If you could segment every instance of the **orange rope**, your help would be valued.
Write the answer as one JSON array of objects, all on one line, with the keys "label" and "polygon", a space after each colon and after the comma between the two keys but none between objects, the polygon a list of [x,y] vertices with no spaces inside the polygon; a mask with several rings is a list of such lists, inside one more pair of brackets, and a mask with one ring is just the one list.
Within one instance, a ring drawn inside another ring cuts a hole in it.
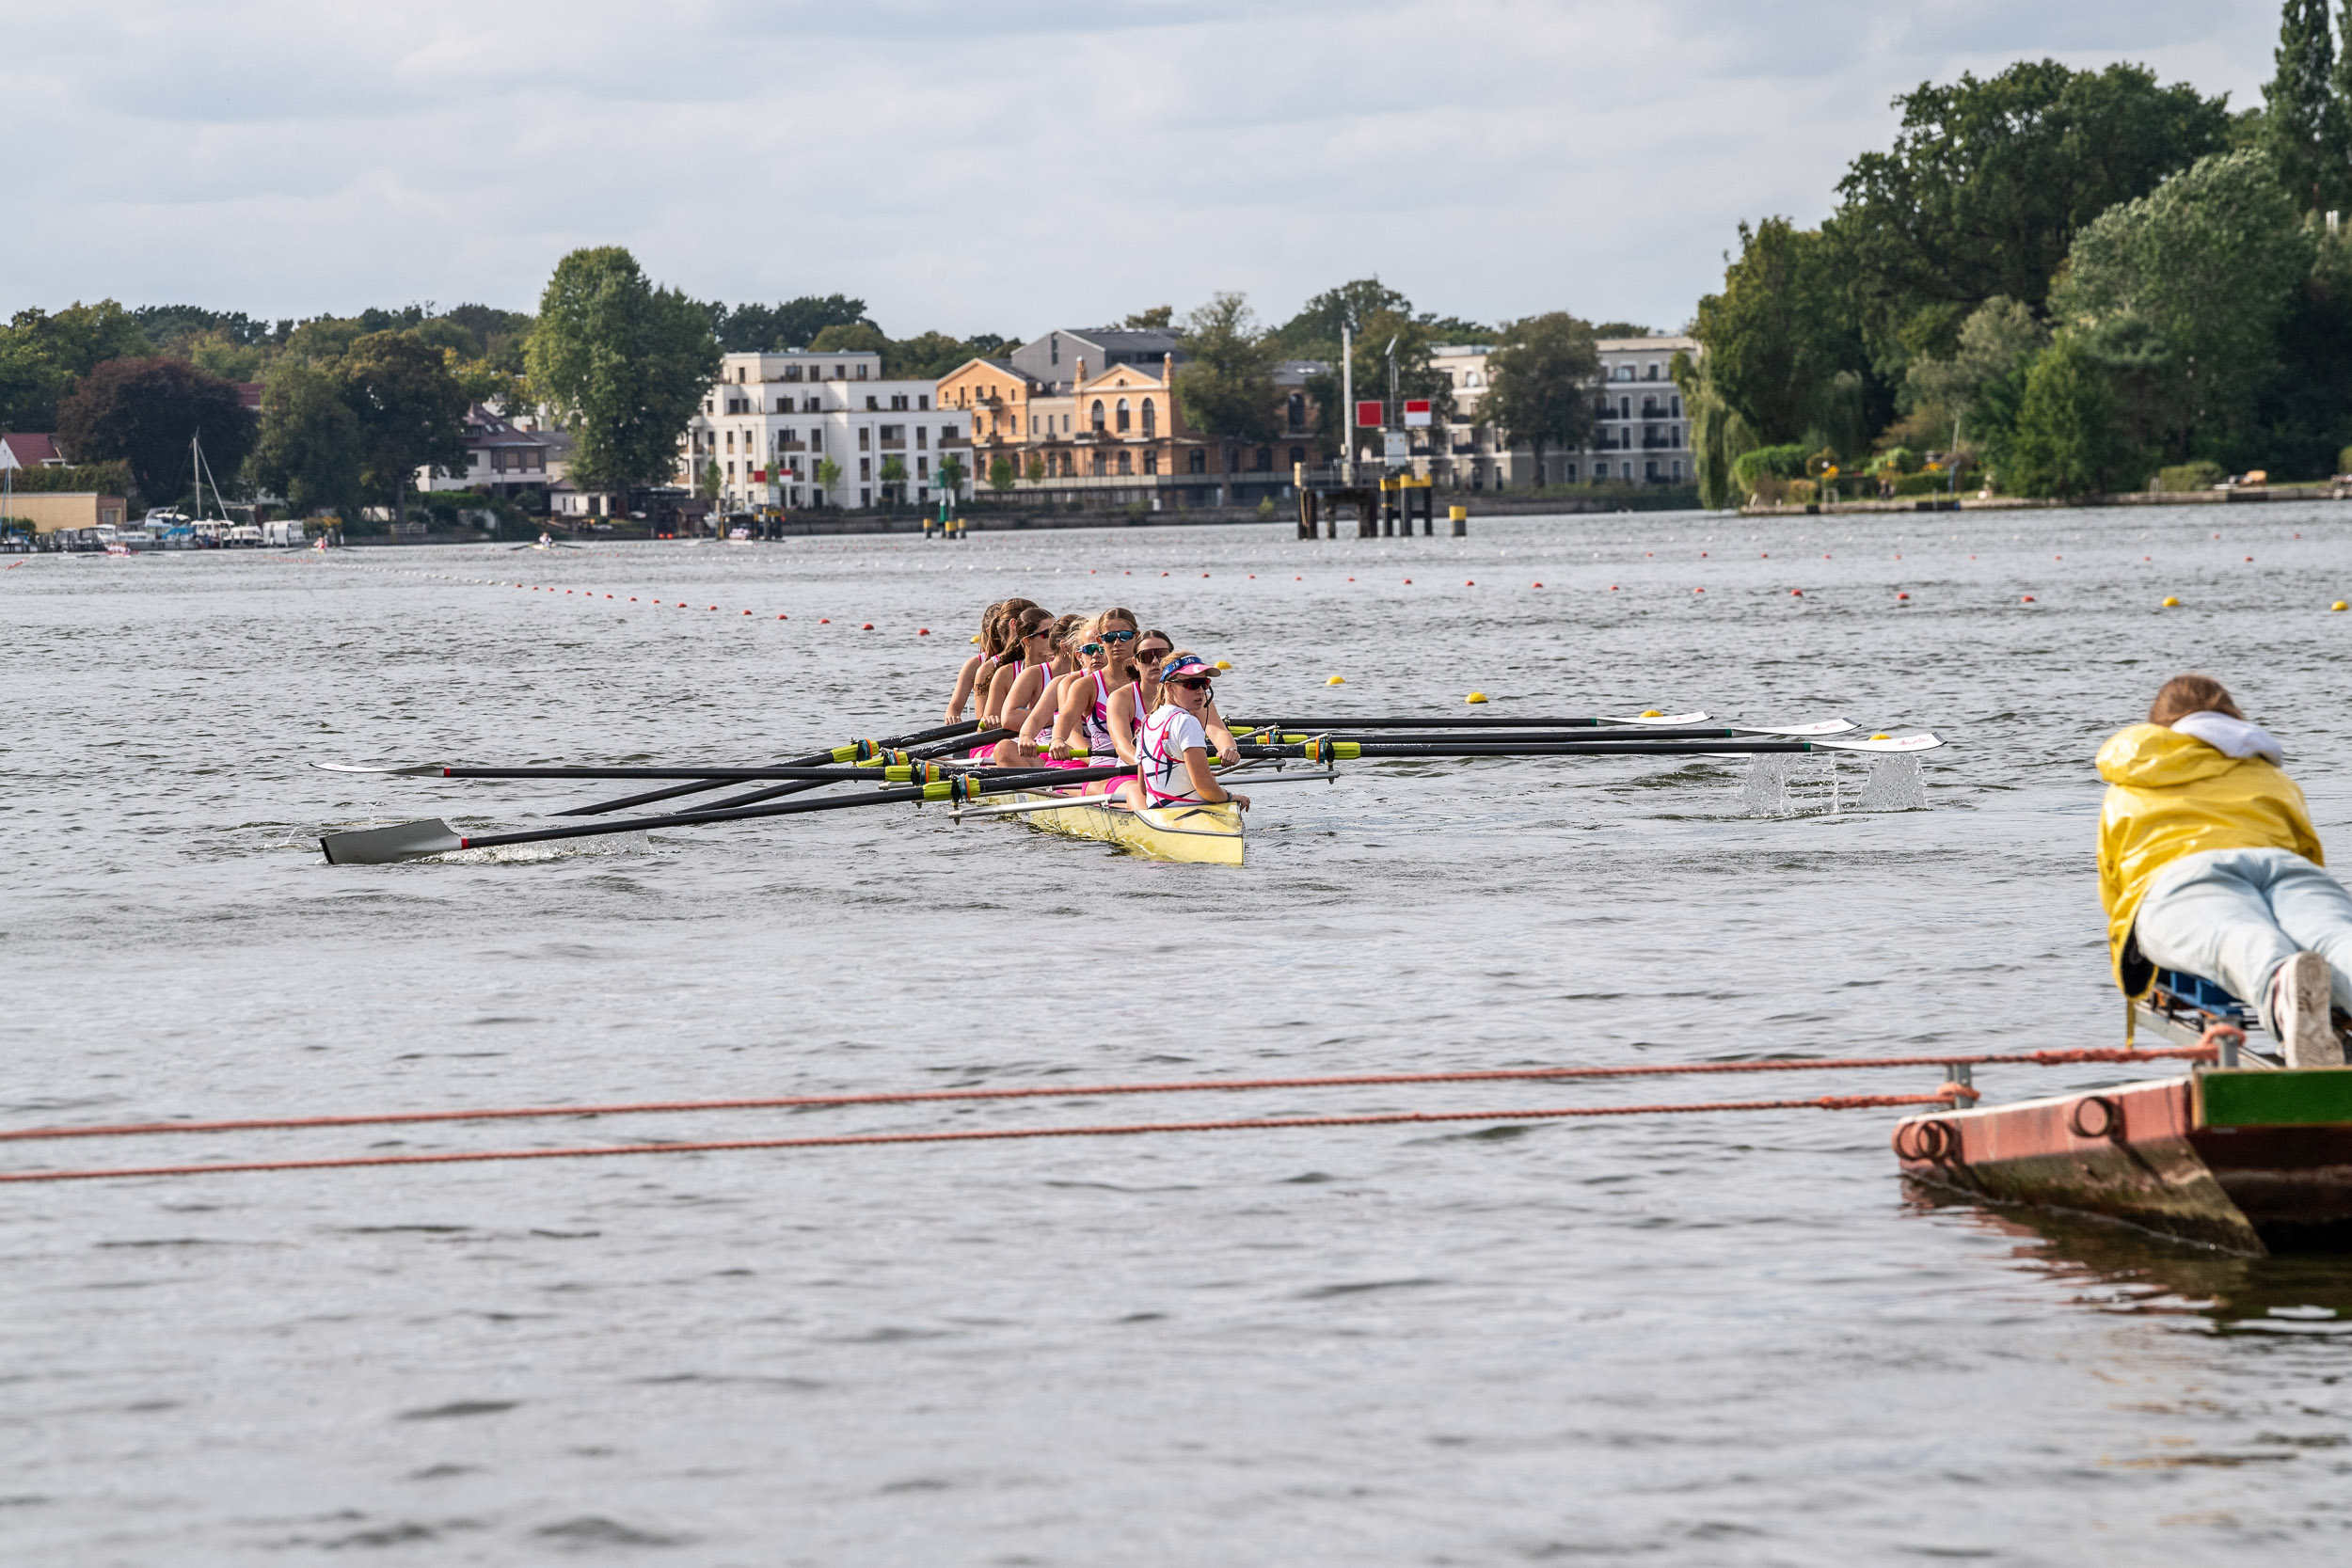
[{"label": "orange rope", "polygon": [[1705,1064],[1505,1069],[1409,1073],[898,1091],[818,1095],[200,1121],[56,1126],[0,1132],[0,1142],[108,1136],[395,1125],[439,1122],[759,1109],[797,1109],[871,1105],[1342,1087],[1375,1087],[1429,1084],[1592,1079],[1672,1075],[1924,1068],[1961,1065],[2067,1065],[2102,1062],[2131,1063],[2167,1057],[2212,1061],[2218,1053],[2211,1044],[2135,1051],[2099,1048],[1962,1055],[1763,1061]]},{"label": "orange rope", "polygon": [[1948,1085],[1933,1094],[1820,1097],[1817,1099],[1502,1111],[1411,1112],[1232,1120],[855,1134],[813,1137],[476,1151],[115,1168],[58,1169],[0,1174],[0,1182],[18,1183],[236,1173],[458,1164],[649,1154],[985,1142],[1050,1138],[1130,1136],[1155,1133],[1480,1122],[1500,1123],[1661,1114],[1800,1109],[1842,1110],[1927,1104],[1947,1105],[1974,1094],[1962,1085]]}]

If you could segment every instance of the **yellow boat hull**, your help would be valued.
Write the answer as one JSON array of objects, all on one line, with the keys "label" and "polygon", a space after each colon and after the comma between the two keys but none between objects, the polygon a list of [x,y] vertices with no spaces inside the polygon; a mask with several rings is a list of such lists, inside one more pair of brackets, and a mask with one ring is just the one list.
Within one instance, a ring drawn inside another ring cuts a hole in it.
[{"label": "yellow boat hull", "polygon": [[[1022,817],[1033,827],[1065,836],[1112,843],[1137,856],[1164,862],[1243,865],[1245,836],[1241,811],[1232,803],[1166,806],[1138,812],[1101,803],[1103,797],[1071,797],[1067,807],[1024,813]],[[1023,793],[1014,798],[1025,804],[1059,798],[1043,793]]]}]

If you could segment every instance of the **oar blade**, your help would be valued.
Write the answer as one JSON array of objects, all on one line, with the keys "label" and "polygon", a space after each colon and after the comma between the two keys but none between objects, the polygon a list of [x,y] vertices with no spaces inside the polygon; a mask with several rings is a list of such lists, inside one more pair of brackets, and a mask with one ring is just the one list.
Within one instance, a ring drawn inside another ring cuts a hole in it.
[{"label": "oar blade", "polygon": [[1727,728],[1744,734],[1765,735],[1796,738],[1804,738],[1843,734],[1858,727],[1851,721],[1838,717],[1810,723],[1794,725],[1765,725],[1729,724]]},{"label": "oar blade", "polygon": [[1941,747],[1947,743],[1930,731],[1911,735],[1878,736],[1862,739],[1817,740],[1811,743],[1818,749],[1823,749],[1878,753],[1896,753],[1918,752]]},{"label": "oar blade", "polygon": [[377,776],[438,776],[443,770],[443,764],[391,765],[369,765],[326,762],[313,762],[310,765],[315,768],[341,773]]},{"label": "oar blade", "polygon": [[320,845],[329,864],[389,863],[453,851],[463,847],[463,841],[443,820],[426,819],[386,827],[321,835]]},{"label": "oar blade", "polygon": [[1678,714],[1665,714],[1648,713],[1631,716],[1601,716],[1597,722],[1603,725],[1617,725],[1649,727],[1687,727],[1705,723],[1709,716],[1702,711]]}]

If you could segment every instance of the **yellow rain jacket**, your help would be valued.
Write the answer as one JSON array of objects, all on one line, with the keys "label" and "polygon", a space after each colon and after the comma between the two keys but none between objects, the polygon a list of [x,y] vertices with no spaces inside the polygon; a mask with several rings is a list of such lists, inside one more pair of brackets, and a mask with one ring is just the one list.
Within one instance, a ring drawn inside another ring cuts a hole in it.
[{"label": "yellow rain jacket", "polygon": [[2263,756],[2235,758],[2191,736],[2153,723],[2128,726],[2106,741],[2096,757],[2099,773],[2109,784],[2103,807],[2098,847],[2101,896],[2109,919],[2111,966],[2117,983],[2128,997],[2140,996],[2153,981],[2153,967],[2128,943],[2137,909],[2156,874],[2183,856],[2220,848],[2280,847],[2324,865],[2322,849],[2300,789],[2280,768]]}]

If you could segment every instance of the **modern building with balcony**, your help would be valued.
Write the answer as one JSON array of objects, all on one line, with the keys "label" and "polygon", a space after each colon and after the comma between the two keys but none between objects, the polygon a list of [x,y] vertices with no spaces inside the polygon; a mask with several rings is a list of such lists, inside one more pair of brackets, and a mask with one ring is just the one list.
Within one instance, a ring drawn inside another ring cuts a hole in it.
[{"label": "modern building with balcony", "polygon": [[[1454,388],[1455,422],[1446,433],[1443,453],[1433,452],[1433,467],[1462,488],[1501,490],[1543,483],[1606,483],[1676,484],[1694,483],[1696,472],[1681,395],[1669,375],[1673,356],[1679,352],[1696,357],[1703,351],[1695,339],[1680,335],[1599,339],[1600,378],[1595,388],[1595,428],[1591,441],[1580,450],[1545,449],[1540,474],[1532,443],[1513,438],[1478,419],[1478,408],[1491,384],[1489,359],[1494,345],[1449,345],[1434,348],[1429,364],[1448,374]],[[1434,460],[1441,456],[1448,467],[1440,470]]]},{"label": "modern building with balcony", "polygon": [[[715,467],[720,499],[730,511],[767,505],[787,508],[866,508],[882,503],[920,503],[936,490],[940,463],[954,455],[970,477],[969,412],[934,407],[937,388],[931,381],[883,380],[878,353],[789,351],[724,354],[720,377],[680,442],[679,483],[692,488]],[[839,470],[829,487],[820,469],[829,461]]]}]

